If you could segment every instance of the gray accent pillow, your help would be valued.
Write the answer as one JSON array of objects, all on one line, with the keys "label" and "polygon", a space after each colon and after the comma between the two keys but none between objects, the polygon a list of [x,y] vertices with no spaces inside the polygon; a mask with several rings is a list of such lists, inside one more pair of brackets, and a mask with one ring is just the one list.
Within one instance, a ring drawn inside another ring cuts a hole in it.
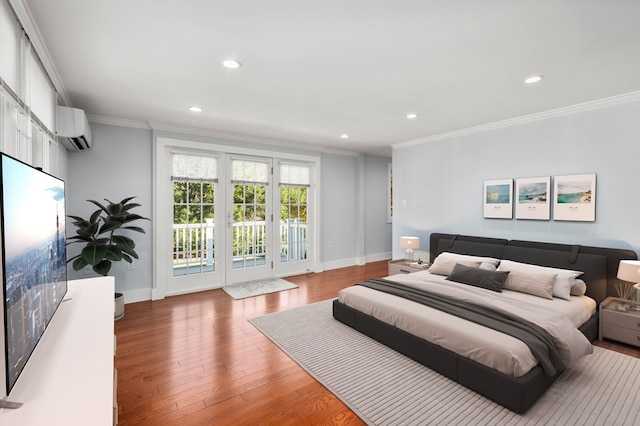
[{"label": "gray accent pillow", "polygon": [[509,273],[508,271],[493,271],[466,266],[462,264],[456,264],[451,274],[445,279],[482,288],[497,292],[502,292],[502,287]]},{"label": "gray accent pillow", "polygon": [[582,296],[586,294],[587,286],[585,282],[583,280],[576,278],[571,288],[570,294],[573,296]]},{"label": "gray accent pillow", "polygon": [[529,294],[546,299],[553,299],[553,293],[554,283],[556,279],[556,274],[540,273],[526,273],[519,270],[511,270],[509,275],[504,284],[503,288],[506,289]]}]

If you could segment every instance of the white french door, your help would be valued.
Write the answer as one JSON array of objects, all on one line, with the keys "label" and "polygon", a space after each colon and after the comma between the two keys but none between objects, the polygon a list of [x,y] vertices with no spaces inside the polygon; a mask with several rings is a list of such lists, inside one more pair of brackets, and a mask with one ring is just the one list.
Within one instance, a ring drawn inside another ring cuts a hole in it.
[{"label": "white french door", "polygon": [[223,218],[223,192],[220,187],[218,175],[224,170],[219,167],[221,158],[216,155],[206,155],[199,153],[171,152],[172,171],[171,182],[172,206],[172,219],[170,224],[172,239],[172,261],[171,276],[168,283],[167,294],[178,294],[208,289],[222,286],[224,282],[224,249],[224,223],[220,224],[218,218]]},{"label": "white french door", "polygon": [[226,204],[226,251],[227,255],[226,270],[226,285],[230,285],[235,283],[263,279],[272,277],[274,273],[272,241],[273,234],[272,159],[240,156],[230,156],[227,163],[228,181]]},{"label": "white french door", "polygon": [[317,165],[314,161],[265,157],[251,154],[232,154],[213,150],[209,144],[157,137],[157,145],[154,150],[156,193],[154,221],[155,283],[151,298],[159,299],[169,295],[180,294],[216,288],[238,283],[317,270],[315,238],[315,173]]},{"label": "white french door", "polygon": [[314,210],[315,188],[312,184],[313,167],[310,163],[279,160],[274,168],[274,180],[278,182],[277,199],[274,220],[276,226],[277,244],[275,260],[275,269],[279,275],[284,275],[313,270],[313,264],[311,255],[314,238]]}]

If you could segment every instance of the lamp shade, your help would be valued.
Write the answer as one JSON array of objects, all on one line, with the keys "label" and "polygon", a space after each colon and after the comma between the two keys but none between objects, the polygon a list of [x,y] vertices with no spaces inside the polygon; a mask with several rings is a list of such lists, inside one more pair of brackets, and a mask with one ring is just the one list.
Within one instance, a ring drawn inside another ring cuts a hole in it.
[{"label": "lamp shade", "polygon": [[618,267],[617,278],[621,280],[636,283],[640,283],[640,261],[636,260],[621,260]]},{"label": "lamp shade", "polygon": [[415,249],[419,248],[419,237],[405,236],[401,236],[400,239],[400,247],[404,249]]}]

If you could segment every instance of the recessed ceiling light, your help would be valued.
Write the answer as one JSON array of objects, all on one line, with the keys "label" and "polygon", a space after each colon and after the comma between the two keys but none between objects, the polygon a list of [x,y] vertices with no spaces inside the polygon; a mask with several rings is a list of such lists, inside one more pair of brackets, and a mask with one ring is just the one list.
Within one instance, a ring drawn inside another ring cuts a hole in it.
[{"label": "recessed ceiling light", "polygon": [[222,62],[222,63],[224,67],[231,69],[236,69],[241,67],[241,63],[237,60],[233,59],[227,59]]},{"label": "recessed ceiling light", "polygon": [[342,134],[340,137],[343,139],[348,139],[349,137],[349,135],[347,134]]},{"label": "recessed ceiling light", "polygon": [[539,82],[543,79],[543,76],[541,75],[534,75],[536,76],[532,76],[524,80],[526,84],[531,84]]},{"label": "recessed ceiling light", "polygon": [[410,113],[406,115],[406,118],[409,119],[414,119],[418,117],[418,115],[414,113]]},{"label": "recessed ceiling light", "polygon": [[192,106],[188,108],[190,109],[189,110],[193,112],[202,112],[202,108],[197,106]]}]

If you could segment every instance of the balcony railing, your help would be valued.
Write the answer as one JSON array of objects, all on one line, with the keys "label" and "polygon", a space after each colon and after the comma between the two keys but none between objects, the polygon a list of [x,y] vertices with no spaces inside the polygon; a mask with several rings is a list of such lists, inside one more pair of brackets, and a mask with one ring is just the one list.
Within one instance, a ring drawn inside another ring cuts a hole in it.
[{"label": "balcony railing", "polygon": [[[186,224],[173,224],[173,263],[174,271],[178,268],[192,268],[213,270],[215,266],[215,254],[214,239],[216,227],[212,219],[207,219],[206,223]],[[268,242],[266,238],[266,221],[257,222],[233,222],[232,249],[234,264],[240,262],[244,263],[247,259],[264,259]],[[280,223],[280,258],[282,262],[302,260],[307,259],[308,227],[307,223],[301,222],[297,219],[291,219]]]}]

